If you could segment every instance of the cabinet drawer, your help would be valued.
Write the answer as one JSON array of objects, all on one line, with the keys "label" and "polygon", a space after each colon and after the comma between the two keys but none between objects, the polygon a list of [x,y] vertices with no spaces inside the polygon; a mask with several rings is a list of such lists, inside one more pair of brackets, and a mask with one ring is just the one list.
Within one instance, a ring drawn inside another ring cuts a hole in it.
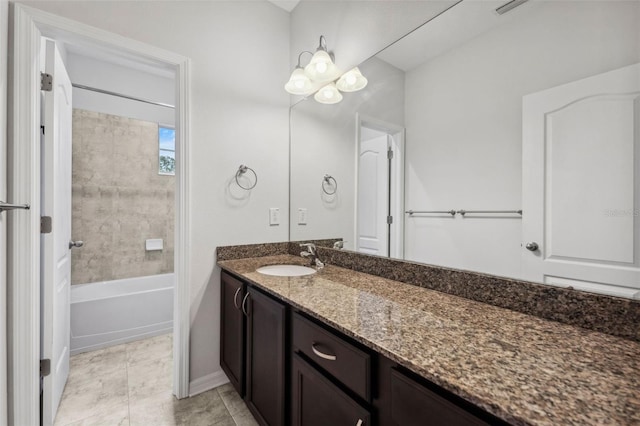
[{"label": "cabinet drawer", "polygon": [[293,349],[303,353],[330,374],[364,399],[370,402],[371,392],[371,383],[370,379],[371,371],[370,355],[357,348],[340,337],[317,325],[296,313],[293,317]]},{"label": "cabinet drawer", "polygon": [[489,425],[482,420],[403,374],[393,368],[391,375],[391,415],[394,425],[411,426],[437,425],[458,426],[470,426]]},{"label": "cabinet drawer", "polygon": [[338,388],[314,368],[294,353],[292,360],[292,425],[297,426],[327,426],[331,425],[350,426],[371,426],[371,413]]}]

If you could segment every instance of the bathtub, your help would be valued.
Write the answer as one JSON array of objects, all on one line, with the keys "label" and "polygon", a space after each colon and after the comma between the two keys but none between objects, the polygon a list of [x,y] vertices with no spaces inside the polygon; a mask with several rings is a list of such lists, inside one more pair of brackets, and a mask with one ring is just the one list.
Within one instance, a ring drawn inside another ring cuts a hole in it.
[{"label": "bathtub", "polygon": [[70,307],[71,337],[71,355],[170,332],[173,328],[174,273],[77,285],[71,286]]}]

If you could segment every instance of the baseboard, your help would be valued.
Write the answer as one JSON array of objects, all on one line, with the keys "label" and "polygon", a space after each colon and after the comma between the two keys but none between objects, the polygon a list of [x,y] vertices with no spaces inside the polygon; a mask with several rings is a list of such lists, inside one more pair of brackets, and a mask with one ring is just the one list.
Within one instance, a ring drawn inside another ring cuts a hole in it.
[{"label": "baseboard", "polygon": [[229,380],[223,371],[221,370],[196,379],[190,382],[189,387],[189,397],[191,397],[220,386],[229,382]]}]

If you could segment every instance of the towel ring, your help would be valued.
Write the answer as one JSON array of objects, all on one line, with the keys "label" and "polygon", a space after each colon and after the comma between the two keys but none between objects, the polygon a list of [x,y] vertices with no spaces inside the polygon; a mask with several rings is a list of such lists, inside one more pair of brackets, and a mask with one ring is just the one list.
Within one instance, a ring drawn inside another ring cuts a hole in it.
[{"label": "towel ring", "polygon": [[[325,175],[322,182],[322,189],[325,194],[330,195],[334,195],[337,191],[338,186],[337,183],[336,179],[330,175],[326,174]],[[325,184],[327,184],[334,187],[333,191],[327,191]]]},{"label": "towel ring", "polygon": [[[244,165],[240,165],[235,175],[235,180],[238,186],[243,189],[246,190],[250,190],[254,188],[257,184],[258,178],[256,173],[253,169],[249,167]],[[255,179],[253,185],[247,187],[242,185],[239,181],[239,177],[246,173],[248,171],[249,171],[253,174]]]}]

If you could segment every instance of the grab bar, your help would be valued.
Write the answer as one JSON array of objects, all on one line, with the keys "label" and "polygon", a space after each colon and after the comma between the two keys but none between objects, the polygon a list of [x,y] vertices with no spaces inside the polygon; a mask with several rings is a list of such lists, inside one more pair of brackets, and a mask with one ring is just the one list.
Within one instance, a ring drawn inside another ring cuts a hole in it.
[{"label": "grab bar", "polygon": [[421,211],[411,210],[405,211],[405,213],[410,215],[410,216],[414,214],[449,214],[453,217],[456,213],[456,211],[452,209],[453,210],[439,211]]},{"label": "grab bar", "polygon": [[517,214],[522,215],[524,211],[520,210],[459,210],[455,213],[462,215],[460,216],[464,216],[467,214]]},{"label": "grab bar", "polygon": [[434,210],[430,211],[424,210],[408,210],[404,212],[411,216],[415,214],[450,214],[452,217],[458,214],[464,217],[467,214],[517,214],[522,215],[524,211],[520,210],[459,210],[450,210],[439,210],[441,211]]}]

